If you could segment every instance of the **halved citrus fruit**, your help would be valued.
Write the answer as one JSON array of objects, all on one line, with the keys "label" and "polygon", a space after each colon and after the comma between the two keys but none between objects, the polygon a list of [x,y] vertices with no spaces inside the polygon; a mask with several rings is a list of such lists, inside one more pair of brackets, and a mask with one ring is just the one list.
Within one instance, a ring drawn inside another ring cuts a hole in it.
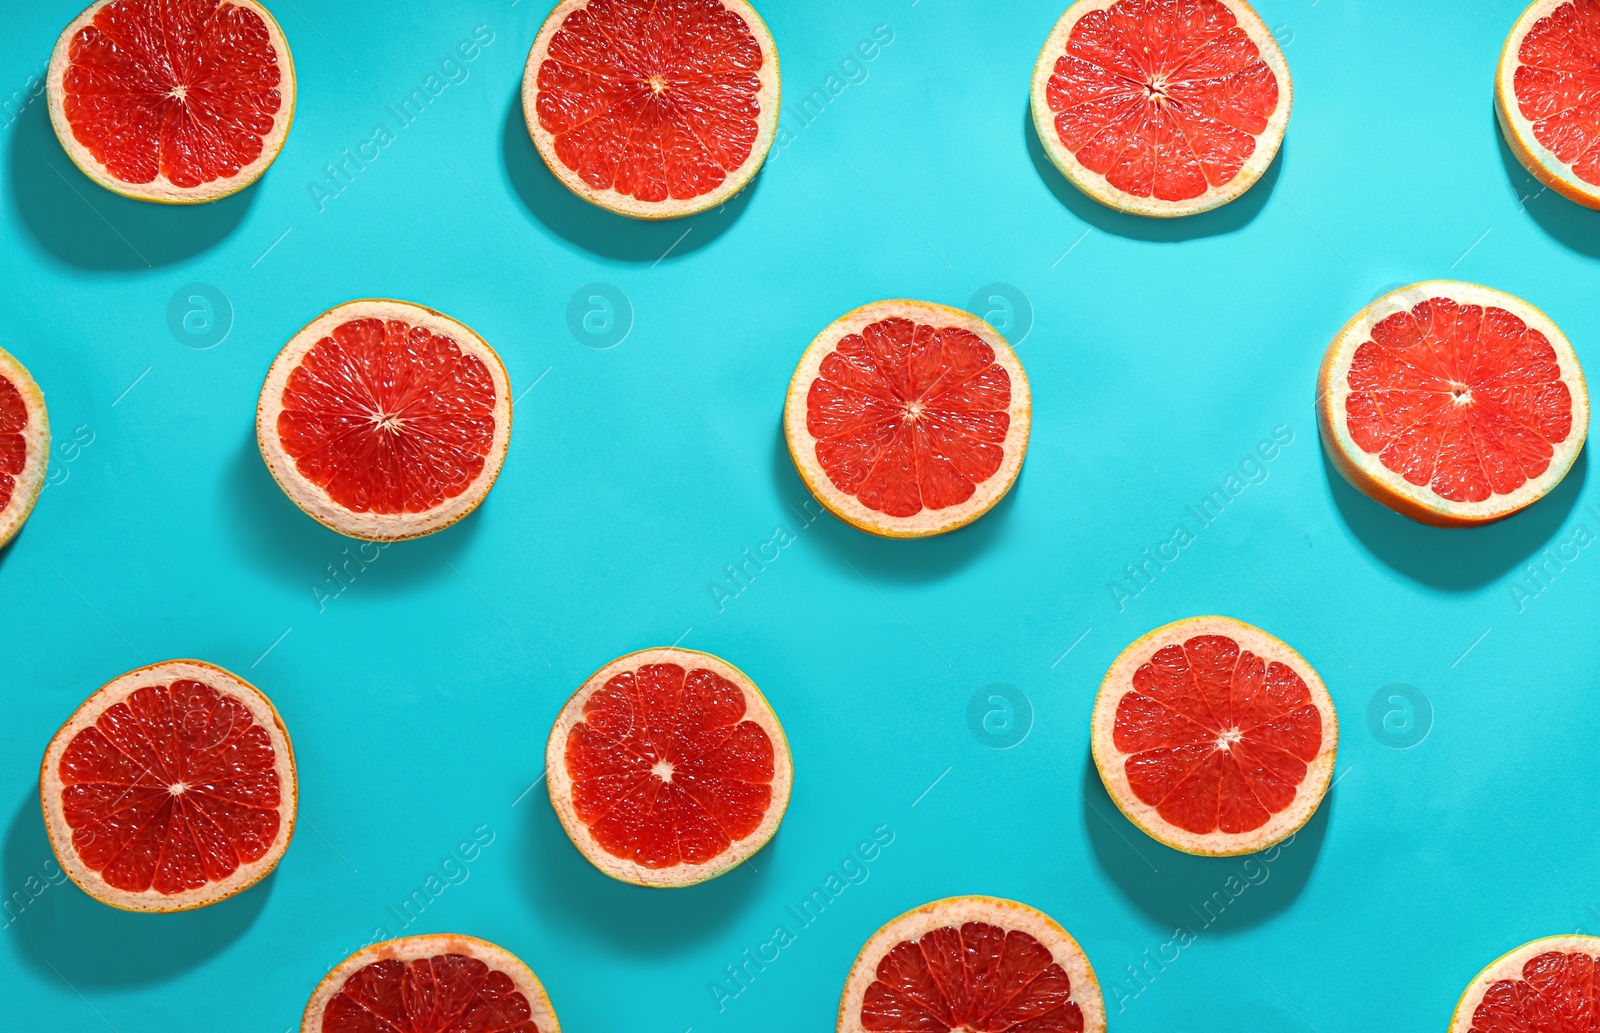
[{"label": "halved citrus fruit", "polygon": [[484,940],[456,934],[437,934],[402,938],[370,945],[341,962],[319,983],[304,1012],[301,1033],[559,1033],[559,1025],[544,987],[526,964],[508,951]]},{"label": "halved citrus fruit", "polygon": [[1045,43],[1033,73],[1031,106],[1038,135],[1053,164],[1079,189],[1105,206],[1137,215],[1163,217],[1191,215],[1224,205],[1246,192],[1270,166],[1282,143],[1292,106],[1292,85],[1287,60],[1271,32],[1246,0],[1078,0],[1063,15]]},{"label": "halved citrus fruit", "polygon": [[1600,208],[1600,90],[1600,3],[1595,0],[1535,0],[1517,20],[1501,53],[1496,77],[1495,108],[1507,143],[1520,161],[1537,180],[1570,199],[1591,208]]},{"label": "halved citrus fruit", "polygon": [[1326,794],[1336,759],[1338,728],[1334,705],[1316,671],[1293,648],[1257,628],[1230,617],[1208,616],[1185,619],[1156,629],[1132,643],[1116,658],[1101,684],[1092,716],[1092,756],[1111,799],[1137,827],[1168,847],[1201,856],[1233,856],[1261,851],[1292,836],[1309,820]]},{"label": "halved citrus fruit", "polygon": [[645,220],[687,216],[719,205],[741,191],[761,168],[775,136],[779,117],[780,80],[776,45],[760,16],[743,0],[562,0],[549,15],[531,48],[522,85],[526,125],[544,162],[563,184],[583,199],[617,213]]},{"label": "halved citrus fruit", "polygon": [[47,748],[41,770],[41,798],[47,832],[62,868],[86,893],[125,911],[179,912],[214,903],[248,889],[272,871],[288,848],[298,806],[296,772],[288,733],[270,701],[252,685],[222,668],[196,660],[173,660],[125,673],[93,694],[58,731]]},{"label": "halved citrus fruit", "polygon": [[789,801],[793,772],[787,740],[772,708],[747,675],[714,655],[677,648],[657,648],[625,655],[602,667],[569,699],[554,724],[547,746],[547,785],[552,804],[572,842],[591,863],[613,878],[643,886],[674,887],[693,885],[723,874],[760,850],[774,836]]},{"label": "halved citrus fruit", "polygon": [[269,12],[254,0],[97,0],[67,27],[58,40],[47,72],[48,105],[55,132],[70,157],[89,177],[110,190],[134,199],[181,204],[213,201],[243,189],[258,179],[279,155],[292,121],[296,92],[293,64],[286,39]]},{"label": "halved citrus fruit", "polygon": [[904,538],[936,535],[965,526],[992,508],[1013,487],[1026,454],[1031,424],[1031,393],[1023,367],[1001,334],[981,319],[953,308],[917,301],[889,300],[858,308],[829,325],[805,351],[790,383],[785,408],[785,430],[789,453],[808,488],[834,515],[860,529],[885,537]]},{"label": "halved citrus fruit", "polygon": [[33,510],[45,483],[49,460],[50,438],[47,412],[42,392],[25,367],[6,351],[0,348],[0,548],[4,547],[18,532]]},{"label": "halved citrus fruit", "polygon": [[1600,938],[1582,935],[1563,935],[1534,940],[1494,961],[1471,982],[1458,1003],[1450,1025],[1450,1033],[1574,1033],[1600,1028]]},{"label": "halved citrus fruit", "polygon": [[1471,526],[1505,518],[1540,499],[1563,479],[1584,446],[1590,414],[1585,380],[1572,346],[1546,314],[1519,298],[1480,285],[1430,280],[1387,294],[1367,306],[1342,329],[1328,349],[1319,373],[1317,413],[1325,451],[1342,475],[1370,497],[1417,521],[1440,526]]},{"label": "halved citrus fruit", "polygon": [[1025,1033],[1104,1033],[1107,1024],[1101,990],[1089,960],[1076,941],[1050,917],[1024,904],[988,896],[964,896],[931,902],[892,920],[869,939],[857,957],[845,985],[837,1028],[840,1033]]},{"label": "halved citrus fruit", "polygon": [[421,306],[390,299],[347,302],[320,316],[290,339],[269,369],[258,403],[257,432],[261,452],[271,473],[291,499],[313,518],[344,535],[374,541],[395,541],[423,536],[446,528],[474,510],[488,494],[502,468],[511,433],[512,405],[508,376],[498,354],[471,329],[449,317]]}]

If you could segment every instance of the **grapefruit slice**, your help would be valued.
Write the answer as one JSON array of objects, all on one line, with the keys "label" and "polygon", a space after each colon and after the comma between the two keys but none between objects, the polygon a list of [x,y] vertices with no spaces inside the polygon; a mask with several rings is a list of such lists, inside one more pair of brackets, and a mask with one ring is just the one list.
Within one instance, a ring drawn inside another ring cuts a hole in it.
[{"label": "grapefruit slice", "polygon": [[529,967],[509,951],[483,940],[454,933],[408,937],[375,944],[355,953],[329,972],[313,993],[303,1016],[301,1033],[521,1033],[559,1033],[559,1025],[545,989]]},{"label": "grapefruit slice", "polygon": [[612,878],[642,886],[675,887],[694,885],[725,873],[761,849],[775,833],[787,807],[793,777],[792,760],[783,730],[766,699],[744,672],[709,654],[677,648],[657,648],[625,655],[602,667],[569,699],[555,722],[547,746],[547,786],[552,803],[571,841],[590,862]]},{"label": "grapefruit slice", "polygon": [[967,525],[993,507],[1015,484],[1027,450],[1031,421],[1031,393],[1023,367],[1003,337],[982,319],[949,307],[916,301],[892,300],[871,304],[846,314],[823,331],[804,353],[789,385],[785,410],[785,430],[789,452],[806,486],[836,516],[862,530],[885,537],[906,538],[941,534]]},{"label": "grapefruit slice", "polygon": [[1581,935],[1563,935],[1535,940],[1493,962],[1472,981],[1459,1001],[1450,1025],[1450,1033],[1573,1033],[1600,1027],[1600,989],[1595,974],[1600,965],[1600,938]]},{"label": "grapefruit slice", "polygon": [[1370,497],[1417,521],[1440,526],[1471,526],[1502,519],[1533,503],[1554,488],[1572,467],[1587,438],[1589,407],[1585,379],[1569,341],[1546,315],[1519,298],[1475,284],[1431,280],[1385,295],[1363,309],[1338,334],[1327,351],[1319,376],[1317,413],[1325,450],[1342,475]]},{"label": "grapefruit slice", "polygon": [[1502,51],[1496,76],[1495,107],[1505,138],[1513,153],[1536,179],[1573,201],[1591,208],[1600,208],[1600,90],[1600,3],[1595,0],[1535,0],[1517,20]]},{"label": "grapefruit slice", "polygon": [[55,132],[69,156],[85,174],[105,188],[134,199],[179,204],[209,202],[232,194],[254,183],[275,160],[289,132],[296,96],[294,68],[286,39],[271,15],[256,0],[98,0],[74,20],[59,37],[47,73],[48,105]]},{"label": "grapefruit slice", "polygon": [[967,896],[934,901],[892,920],[869,939],[855,961],[845,985],[837,1028],[840,1033],[1025,1033],[1105,1033],[1106,1020],[1102,994],[1090,962],[1075,940],[1050,917],[1027,905],[993,897]]},{"label": "grapefruit slice", "polygon": [[1079,189],[1105,206],[1139,216],[1172,217],[1197,214],[1230,202],[1248,190],[1269,167],[1283,142],[1292,103],[1292,83],[1286,58],[1267,27],[1246,0],[1079,0],[1064,13],[1045,43],[1033,73],[1031,106],[1038,135],[1051,161]]},{"label": "grapefruit slice", "polygon": [[0,548],[4,547],[18,532],[31,513],[45,484],[49,460],[50,437],[47,412],[41,390],[23,365],[7,352],[0,348]]},{"label": "grapefruit slice", "polygon": [[522,85],[526,125],[544,162],[563,184],[583,199],[619,214],[644,219],[677,218],[714,208],[739,193],[761,168],[775,136],[779,117],[780,80],[776,45],[763,21],[745,0],[562,0],[549,15],[531,48]]},{"label": "grapefruit slice", "polygon": [[470,328],[432,309],[391,299],[348,302],[321,315],[292,338],[269,369],[258,403],[257,437],[267,467],[289,497],[310,516],[341,534],[372,541],[397,541],[434,533],[458,521],[480,505],[499,475],[509,445],[512,407],[508,376],[498,354]]},{"label": "grapefruit slice", "polygon": [[48,837],[63,869],[89,895],[120,909],[151,912],[182,911],[215,903],[246,890],[271,872],[288,848],[296,816],[297,780],[289,735],[271,702],[253,686],[222,668],[196,660],[174,660],[126,673],[94,693],[57,732],[47,748],[41,770],[41,797]]},{"label": "grapefruit slice", "polygon": [[1098,772],[1112,800],[1137,827],[1164,845],[1198,856],[1231,856],[1257,852],[1289,838],[1309,820],[1326,793],[1336,758],[1338,727],[1334,705],[1316,671],[1291,647],[1261,630],[1230,617],[1207,616],[1184,619],[1154,630],[1132,643],[1114,661],[1100,687],[1092,717],[1092,751]]}]

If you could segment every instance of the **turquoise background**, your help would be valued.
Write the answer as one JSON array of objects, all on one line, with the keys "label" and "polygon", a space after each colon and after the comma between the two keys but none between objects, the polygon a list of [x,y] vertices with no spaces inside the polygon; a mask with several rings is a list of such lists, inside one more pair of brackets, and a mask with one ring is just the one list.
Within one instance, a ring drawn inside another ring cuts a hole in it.
[{"label": "turquoise background", "polygon": [[[575,200],[541,166],[523,128],[518,84],[547,3],[269,1],[293,46],[301,94],[288,146],[259,185],[216,205],[181,210],[120,200],[78,174],[53,138],[42,99],[15,114],[79,0],[8,4],[0,33],[0,152],[0,339],[43,384],[58,445],[48,487],[24,532],[0,557],[0,891],[0,989],[9,1029],[289,1031],[325,970],[376,935],[455,930],[500,942],[538,971],[567,1030],[656,1033],[829,1030],[856,949],[886,919],[946,894],[998,893],[1042,907],[1078,936],[1101,976],[1116,1031],[1441,1030],[1469,978],[1525,939],[1600,926],[1595,683],[1600,511],[1584,458],[1552,496],[1504,524],[1471,532],[1427,529],[1383,510],[1340,482],[1322,458],[1311,406],[1318,360],[1343,321],[1387,288],[1436,276],[1480,281],[1534,301],[1600,369],[1600,217],[1538,188],[1501,143],[1490,92],[1512,0],[1261,0],[1295,73],[1295,109],[1282,155],[1252,192],[1220,212],[1172,223],[1123,218],[1084,199],[1042,158],[1026,112],[1030,69],[1065,0],[823,0],[764,3],[791,101],[822,87],[878,25],[894,37],[810,123],[786,113],[793,139],[727,209],[660,226],[625,222]],[[37,762],[51,734],[87,694],[127,668],[186,655],[236,669],[272,696],[293,735],[301,782],[298,835],[274,876],[240,897],[189,915],[124,915],[58,884],[37,806]],[[520,399],[505,473],[478,514],[433,538],[393,546],[331,581],[354,547],[296,511],[266,475],[253,436],[254,401],[270,360],[295,330],[335,303],[375,295],[414,299],[464,319],[499,349]],[[883,542],[809,512],[779,429],[785,386],[805,344],[846,309],[896,295],[979,308],[1014,336],[1034,390],[1033,445],[1016,490],[975,526],[933,541]],[[1209,611],[1233,614],[1285,638],[1320,669],[1343,717],[1337,786],[1303,833],[1269,861],[1190,859],[1151,842],[1115,813],[1088,760],[1088,720],[1098,680],[1123,645],[1160,623]],[[680,641],[741,665],[775,704],[796,754],[796,792],[779,835],[753,862],[694,890],[649,891],[606,880],[570,847],[539,784],[546,734],[561,704],[589,673],[621,652]],[[408,128],[387,114],[480,26],[494,39]],[[1207,528],[1186,514],[1279,429],[1292,439]],[[1197,539],[1135,596],[1120,578],[1183,521]],[[333,194],[323,172],[383,122],[397,138]],[[807,928],[788,912],[843,867],[857,875]],[[795,940],[741,986],[727,977],[783,923]],[[782,528],[796,539],[736,587],[726,576]],[[848,856],[878,828],[886,839],[864,878]],[[417,890],[428,906],[404,931],[394,911]],[[608,319],[629,333],[603,350]]]}]

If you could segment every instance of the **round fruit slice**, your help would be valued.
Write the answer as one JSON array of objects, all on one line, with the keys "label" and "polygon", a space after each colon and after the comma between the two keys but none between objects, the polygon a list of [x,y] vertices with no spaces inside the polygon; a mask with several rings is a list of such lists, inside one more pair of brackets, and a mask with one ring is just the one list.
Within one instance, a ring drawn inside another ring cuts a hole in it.
[{"label": "round fruit slice", "polygon": [[1600,963],[1600,938],[1581,935],[1565,935],[1534,940],[1493,962],[1474,979],[1461,998],[1451,1021],[1450,1033],[1563,1033],[1600,1027],[1600,981],[1596,978]]},{"label": "round fruit slice", "polygon": [[868,305],[845,315],[825,329],[804,353],[789,386],[784,415],[788,450],[806,486],[836,516],[862,530],[892,538],[928,537],[965,526],[992,508],[1014,485],[1027,450],[1031,421],[1031,394],[1023,367],[1003,337],[984,321],[955,309],[919,301],[891,300]]},{"label": "round fruit slice", "polygon": [[434,533],[462,519],[483,501],[501,471],[511,434],[512,406],[508,376],[498,354],[470,328],[429,308],[393,300],[362,300],[340,305],[319,317],[293,337],[271,365],[259,398],[257,439],[269,470],[289,497],[314,519],[347,536],[373,541],[397,541]]},{"label": "round fruit slice", "polygon": [[341,962],[318,985],[305,1010],[300,1033],[540,1033],[558,1033],[559,1025],[545,989],[530,968],[509,951],[483,940],[457,934],[436,934],[397,939],[370,945]]},{"label": "round fruit slice", "polygon": [[658,648],[625,655],[597,671],[567,702],[554,725],[547,746],[547,784],[552,803],[572,842],[591,863],[613,878],[643,886],[676,887],[696,884],[725,873],[761,849],[774,835],[787,807],[793,775],[791,755],[781,726],[765,698],[745,674],[716,656],[684,649]]},{"label": "round fruit slice", "polygon": [[297,782],[289,736],[275,708],[256,688],[226,670],[198,660],[174,660],[125,673],[93,694],[56,733],[46,752],[41,771],[41,796],[47,832],[62,868],[85,892],[107,904],[127,910],[154,912],[182,911],[214,903],[248,889],[272,871],[288,847],[296,816]]},{"label": "round fruit slice", "polygon": [[1338,728],[1334,705],[1316,671],[1288,645],[1255,627],[1225,616],[1187,618],[1154,630],[1131,644],[1116,658],[1100,686],[1092,718],[1092,751],[1098,772],[1112,800],[1135,825],[1161,843],[1184,852],[1206,856],[1234,856],[1261,851],[1292,836],[1311,818],[1327,791],[1336,758]]},{"label": "round fruit slice", "polygon": [[1038,135],[1053,164],[1079,189],[1105,206],[1141,216],[1172,217],[1197,214],[1230,202],[1248,190],[1270,166],[1282,142],[1291,110],[1292,86],[1287,60],[1267,27],[1246,0],[1080,0],[1068,9],[1046,41],[1033,73],[1032,110]]},{"label": "round fruit slice", "polygon": [[642,219],[664,219],[690,215],[720,205],[740,192],[761,168],[777,131],[780,87],[777,48],[756,10],[742,0],[562,0],[547,18],[530,52],[522,84],[526,126],[545,164],[574,194],[613,212]]},{"label": "round fruit slice", "polygon": [[1600,78],[1600,4],[1593,0],[1537,0],[1528,7],[1515,24],[1502,51],[1496,77],[1495,108],[1508,145],[1532,175],[1567,198],[1592,208],[1600,208],[1600,96],[1594,85]]},{"label": "round fruit slice", "polygon": [[111,191],[139,200],[184,204],[212,201],[244,189],[261,176],[280,152],[292,121],[296,90],[292,59],[285,37],[271,15],[256,0],[97,0],[64,30],[54,50],[47,75],[48,104],[55,132],[71,159],[91,178]]},{"label": "round fruit slice", "polygon": [[968,896],[935,901],[898,917],[878,931],[862,948],[846,981],[837,1028],[840,1033],[1005,1033],[1105,1033],[1106,1020],[1102,994],[1090,962],[1075,940],[1050,917],[1027,905],[992,897]]},{"label": "round fruit slice", "polygon": [[10,354],[0,348],[0,549],[10,542],[30,515],[44,486],[48,467],[50,442],[48,418],[42,392],[27,370]]},{"label": "round fruit slice", "polygon": [[1584,376],[1569,341],[1546,315],[1519,298],[1475,284],[1431,280],[1383,296],[1358,313],[1330,344],[1319,374],[1317,414],[1325,450],[1342,475],[1371,498],[1415,520],[1439,526],[1471,526],[1502,519],[1540,499],[1563,479],[1584,447],[1590,408]]}]

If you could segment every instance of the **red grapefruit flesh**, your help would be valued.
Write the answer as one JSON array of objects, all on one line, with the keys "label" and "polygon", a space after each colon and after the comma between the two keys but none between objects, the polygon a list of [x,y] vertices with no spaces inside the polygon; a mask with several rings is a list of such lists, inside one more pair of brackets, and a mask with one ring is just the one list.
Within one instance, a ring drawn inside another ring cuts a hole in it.
[{"label": "red grapefruit flesh", "polygon": [[741,191],[761,166],[775,136],[779,113],[779,77],[776,45],[760,17],[745,0],[564,0],[550,13],[529,54],[523,85],[524,118],[539,153],[552,172],[579,197],[620,214],[649,219],[680,217],[717,206]]},{"label": "red grapefruit flesh", "polygon": [[10,542],[30,515],[44,486],[48,468],[50,440],[47,413],[42,392],[24,366],[8,353],[0,348],[0,549]]},{"label": "red grapefruit flesh", "polygon": [[371,300],[346,303],[319,317],[289,341],[268,372],[257,409],[258,441],[270,471],[293,501],[314,518],[342,534],[375,541],[401,540],[440,531],[476,508],[487,495],[503,465],[511,430],[511,388],[503,365],[494,350],[466,326],[430,309],[402,302]]},{"label": "red grapefruit flesh", "polygon": [[1061,18],[1044,46],[1033,73],[1032,108],[1039,137],[1052,161],[1073,184],[1104,205],[1138,215],[1168,217],[1200,213],[1236,199],[1258,180],[1280,148],[1289,117],[1292,89],[1287,61],[1272,34],[1246,0],[1079,0]]},{"label": "red grapefruit flesh", "polygon": [[1580,934],[1537,939],[1498,959],[1475,978],[1461,998],[1452,1019],[1449,1033],[1577,1033],[1600,1028],[1600,939]]},{"label": "red grapefruit flesh", "polygon": [[571,840],[591,863],[614,878],[643,886],[689,886],[720,875],[761,849],[775,833],[788,804],[793,765],[781,725],[754,683],[736,668],[711,655],[683,649],[650,649],[619,658],[597,672],[566,704],[552,729],[546,755],[550,798]]},{"label": "red grapefruit flesh", "polygon": [[1324,445],[1333,463],[1350,482],[1376,500],[1422,522],[1445,526],[1470,526],[1504,518],[1535,502],[1561,482],[1584,445],[1588,423],[1588,398],[1583,373],[1569,341],[1546,315],[1519,298],[1472,284],[1433,280],[1386,295],[1365,308],[1337,335],[1324,360],[1319,379],[1318,417]]},{"label": "red grapefruit flesh", "polygon": [[476,938],[452,934],[414,936],[372,945],[346,959],[323,979],[307,1004],[302,1023],[302,1033],[559,1033],[559,1024],[543,986],[526,964],[503,948]]},{"label": "red grapefruit flesh", "polygon": [[58,40],[48,72],[49,107],[56,134],[75,163],[103,187],[136,199],[169,203],[196,203],[215,200],[241,190],[259,178],[281,150],[294,112],[295,78],[287,42],[272,16],[255,0],[98,0],[69,25]]},{"label": "red grapefruit flesh", "polygon": [[1116,659],[1102,683],[1093,714],[1093,755],[1110,797],[1135,825],[1165,845],[1193,854],[1224,856],[1257,852],[1285,840],[1308,821],[1326,792],[1336,758],[1337,720],[1332,702],[1315,670],[1290,647],[1259,629],[1227,617],[1194,617],[1162,627],[1134,642]]},{"label": "red grapefruit flesh", "polygon": [[798,471],[812,493],[837,516],[860,529],[888,537],[921,537],[964,527],[994,506],[1014,485],[1026,453],[1031,422],[1031,397],[1024,369],[1003,337],[981,319],[945,306],[900,300],[875,303],[851,312],[825,329],[806,350],[790,383],[785,411],[786,443]]},{"label": "red grapefruit flesh", "polygon": [[863,947],[846,981],[837,1028],[840,1033],[1104,1033],[1107,1024],[1101,991],[1091,965],[1076,941],[1050,917],[1023,904],[991,897],[971,896],[936,901],[896,918],[877,932]]},{"label": "red grapefruit flesh", "polygon": [[214,903],[251,887],[274,868],[288,847],[295,819],[298,786],[288,732],[271,703],[250,684],[215,665],[179,659],[143,668],[119,677],[92,695],[52,738],[41,768],[41,796],[47,831],[62,868],[91,896],[121,909],[156,912],[179,911]]},{"label": "red grapefruit flesh", "polygon": [[1496,79],[1496,111],[1507,142],[1522,164],[1540,181],[1570,199],[1592,208],[1600,208],[1600,0],[1535,0],[1517,20],[1502,51]]}]

